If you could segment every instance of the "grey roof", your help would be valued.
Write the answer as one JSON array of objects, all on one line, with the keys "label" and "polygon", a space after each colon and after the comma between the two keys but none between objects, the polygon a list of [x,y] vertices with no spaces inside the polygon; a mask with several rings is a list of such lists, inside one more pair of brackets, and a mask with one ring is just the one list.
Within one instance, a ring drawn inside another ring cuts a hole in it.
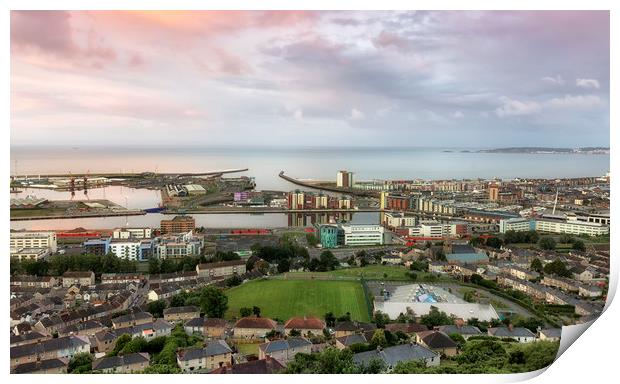
[{"label": "grey roof", "polygon": [[181,361],[188,361],[206,357],[219,355],[228,353],[232,353],[232,351],[226,342],[222,340],[214,340],[208,342],[205,348],[189,348],[185,349],[177,354],[178,359]]},{"label": "grey roof", "polygon": [[95,360],[92,364],[92,370],[98,370],[107,369],[129,365],[137,364],[145,362],[148,363],[150,358],[149,353],[133,353],[128,355],[109,357],[105,357],[101,359]]},{"label": "grey roof", "polygon": [[138,312],[134,313],[130,313],[126,315],[119,316],[115,318],[111,319],[113,323],[118,323],[131,321],[147,319],[152,319],[153,316],[149,313],[147,312]]},{"label": "grey roof", "polygon": [[420,345],[409,343],[386,348],[382,350],[376,350],[359,353],[353,356],[353,361],[358,364],[368,364],[371,360],[376,359],[382,360],[389,366],[395,366],[398,362],[413,361],[423,361],[437,356],[438,354]]},{"label": "grey roof", "polygon": [[39,371],[63,367],[67,367],[69,361],[65,358],[55,358],[51,359],[43,360],[40,361],[27,363],[18,365],[14,368],[12,373],[21,374],[31,373]]},{"label": "grey roof", "polygon": [[303,338],[299,337],[292,337],[285,340],[276,340],[266,343],[260,345],[259,347],[266,353],[271,353],[305,346],[313,344],[311,342]]},{"label": "grey roof", "polygon": [[359,334],[353,334],[351,335],[343,336],[336,339],[339,342],[345,346],[350,346],[354,344],[367,343],[367,339],[363,335]]},{"label": "grey roof", "polygon": [[40,343],[11,347],[10,354],[11,359],[29,355],[64,349],[74,348],[85,345],[89,345],[89,341],[87,337],[81,336],[74,336],[72,335],[63,337],[45,340]]},{"label": "grey roof", "polygon": [[476,327],[469,325],[464,325],[460,326],[454,325],[444,325],[437,328],[437,329],[442,332],[448,335],[455,333],[462,335],[479,335],[483,333]]},{"label": "grey roof", "polygon": [[10,343],[12,344],[36,339],[40,338],[44,338],[49,337],[37,331],[33,331],[35,332],[24,333],[19,335],[11,335],[10,339]]},{"label": "grey roof", "polygon": [[488,328],[488,334],[492,336],[509,338],[516,337],[535,337],[534,333],[532,333],[529,329],[521,327],[515,327],[511,330],[507,327],[500,327],[496,328]]},{"label": "grey roof", "polygon": [[540,333],[545,335],[548,338],[560,338],[561,336],[561,328],[550,328],[548,329],[543,329],[539,331]]},{"label": "grey roof", "polygon": [[418,334],[425,345],[432,349],[455,348],[458,346],[449,336],[444,333],[440,331],[426,331]]},{"label": "grey roof", "polygon": [[133,326],[125,327],[114,330],[117,336],[124,334],[128,334],[133,335],[140,333],[145,330],[152,329],[156,331],[170,329],[173,327],[169,323],[161,319],[157,319],[153,322],[149,322]]},{"label": "grey roof", "polygon": [[206,353],[206,356],[211,356],[223,354],[228,353],[232,353],[232,350],[224,340],[214,340],[208,342],[205,349]]},{"label": "grey roof", "polygon": [[164,315],[169,314],[176,314],[185,313],[200,312],[199,308],[195,306],[183,306],[181,307],[173,307],[167,308],[163,310]]}]

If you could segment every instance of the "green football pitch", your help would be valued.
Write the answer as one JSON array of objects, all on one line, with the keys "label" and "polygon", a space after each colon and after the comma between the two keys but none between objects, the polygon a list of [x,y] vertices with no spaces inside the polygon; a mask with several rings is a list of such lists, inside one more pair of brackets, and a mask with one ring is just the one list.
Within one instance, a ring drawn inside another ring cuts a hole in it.
[{"label": "green football pitch", "polygon": [[258,306],[261,310],[261,316],[265,317],[276,318],[283,321],[295,316],[316,316],[322,318],[326,312],[333,312],[337,317],[349,312],[353,320],[366,321],[370,320],[363,289],[361,283],[357,281],[287,280],[272,279],[274,280],[259,280],[251,281],[226,291],[229,301],[229,308],[226,314],[226,318],[239,318],[239,308]]}]

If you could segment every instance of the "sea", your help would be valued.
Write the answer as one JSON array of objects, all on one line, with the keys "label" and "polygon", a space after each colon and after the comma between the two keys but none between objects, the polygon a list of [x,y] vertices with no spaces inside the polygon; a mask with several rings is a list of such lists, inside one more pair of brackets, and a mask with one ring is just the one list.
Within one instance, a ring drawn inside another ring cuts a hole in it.
[{"label": "sea", "polygon": [[[478,148],[366,147],[316,147],[298,146],[276,147],[248,147],[230,146],[208,147],[167,147],[163,146],[135,147],[73,146],[11,146],[11,174],[32,175],[60,173],[89,174],[109,172],[131,173],[146,172],[205,172],[249,168],[245,172],[229,174],[227,178],[243,175],[255,178],[256,190],[274,190],[289,191],[297,187],[277,176],[282,171],[290,177],[307,180],[335,180],[338,170],[353,171],[355,180],[392,179],[404,179],[525,178],[557,178],[599,176],[606,174],[610,167],[609,154],[530,154],[480,153]],[[159,226],[159,221],[170,216],[159,214],[148,214],[143,216],[49,220],[11,221],[11,229],[71,229],[80,227],[88,229],[102,229],[123,226]],[[290,223],[287,214],[195,214],[197,225],[209,228],[264,228],[287,227]],[[85,196],[82,191],[77,191],[73,199],[107,199],[132,209],[154,208],[160,203],[159,191],[110,186],[89,190]],[[50,199],[71,199],[71,193],[37,189],[27,189],[11,197],[32,195]],[[375,213],[354,213],[351,221],[355,223],[377,223],[380,217]]]}]

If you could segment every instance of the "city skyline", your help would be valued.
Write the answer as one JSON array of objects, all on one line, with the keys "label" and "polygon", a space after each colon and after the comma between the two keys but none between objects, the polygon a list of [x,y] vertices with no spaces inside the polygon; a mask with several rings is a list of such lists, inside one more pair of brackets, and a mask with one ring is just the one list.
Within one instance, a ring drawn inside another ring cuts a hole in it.
[{"label": "city skyline", "polygon": [[195,12],[11,11],[11,145],[103,144],[112,138],[124,145],[320,145],[458,147],[555,146],[560,147],[609,146],[609,12],[597,11],[429,12],[201,11]]}]

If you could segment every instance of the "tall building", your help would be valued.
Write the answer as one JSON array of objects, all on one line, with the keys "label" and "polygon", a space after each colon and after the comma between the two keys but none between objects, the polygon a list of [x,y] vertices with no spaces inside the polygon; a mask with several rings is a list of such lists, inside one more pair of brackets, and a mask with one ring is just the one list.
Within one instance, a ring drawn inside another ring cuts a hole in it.
[{"label": "tall building", "polygon": [[161,232],[164,234],[175,233],[184,233],[195,230],[195,219],[190,216],[176,216],[170,220],[161,220],[160,224],[161,228]]},{"label": "tall building", "polygon": [[341,224],[340,227],[344,234],[344,245],[383,245],[385,242],[384,236],[385,232],[385,228],[380,225],[370,224]]},{"label": "tall building", "polygon": [[337,175],[337,187],[348,188],[353,188],[353,173],[345,170],[340,170]]},{"label": "tall building", "polygon": [[342,231],[338,225],[320,225],[318,228],[319,241],[323,248],[335,248],[339,243],[339,237],[341,237]]},{"label": "tall building", "polygon": [[489,199],[491,201],[497,201],[499,197],[499,193],[500,187],[498,183],[490,183],[488,187]]}]

